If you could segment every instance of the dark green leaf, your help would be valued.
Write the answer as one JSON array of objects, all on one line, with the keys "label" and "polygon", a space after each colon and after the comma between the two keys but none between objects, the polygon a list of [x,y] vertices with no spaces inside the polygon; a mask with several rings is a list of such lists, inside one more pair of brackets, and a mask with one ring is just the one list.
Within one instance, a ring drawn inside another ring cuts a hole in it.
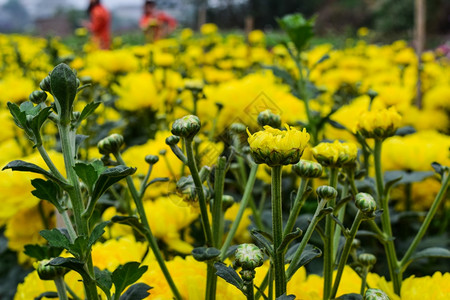
[{"label": "dark green leaf", "polygon": [[83,278],[88,278],[89,276],[85,270],[84,269],[84,263],[81,261],[75,258],[70,257],[68,258],[58,257],[51,260],[48,264],[48,265],[57,266],[61,266],[75,271],[80,274]]},{"label": "dark green leaf", "polygon": [[111,222],[109,221],[105,221],[100,223],[93,229],[93,230],[90,237],[89,236],[88,244],[88,248],[89,248],[102,236],[105,231],[104,228]]},{"label": "dark green leaf", "polygon": [[40,110],[38,114],[32,118],[31,123],[30,121],[29,126],[33,132],[33,133],[36,138],[36,142],[40,142],[40,130],[42,126],[47,119],[48,117],[51,113],[51,107],[47,107],[41,110]]},{"label": "dark green leaf", "polygon": [[431,165],[432,167],[435,171],[437,173],[442,175],[443,173],[443,169],[442,165],[437,162],[433,162]]},{"label": "dark green leaf", "polygon": [[139,267],[140,263],[136,262],[129,262],[124,265],[120,265],[112,274],[112,281],[115,286],[115,293],[118,295],[122,294],[126,287],[134,283],[147,271],[148,267],[146,266]]},{"label": "dark green leaf", "polygon": [[327,122],[333,127],[338,129],[347,130],[347,128],[343,125],[336,121],[329,119],[327,119]]},{"label": "dark green leaf", "polygon": [[417,171],[413,172],[401,171],[386,171],[384,174],[384,181],[388,183],[391,181],[394,181],[401,177],[401,180],[396,181],[395,184],[391,184],[391,186],[395,186],[395,185],[412,183],[416,182],[420,182],[429,177],[434,175],[434,172],[430,171]]},{"label": "dark green leaf", "polygon": [[303,234],[302,230],[300,228],[296,228],[295,231],[288,234],[284,238],[282,242],[278,248],[277,251],[280,251],[284,253],[288,247],[290,243]]},{"label": "dark green leaf", "polygon": [[77,237],[73,243],[74,244],[70,244],[68,251],[78,258],[84,260],[86,255],[88,252],[88,239],[86,236],[82,235]]},{"label": "dark green leaf", "polygon": [[450,258],[450,250],[446,249],[447,248],[435,247],[432,247],[425,249],[415,253],[411,256],[411,261],[423,258],[432,257]]},{"label": "dark green leaf", "polygon": [[276,300],[294,300],[296,298],[295,295],[288,295],[284,294],[276,298]]},{"label": "dark green leaf", "polygon": [[40,231],[40,235],[46,239],[49,242],[50,246],[67,249],[68,251],[70,248],[70,242],[66,236],[57,229],[52,229],[50,230],[44,230]]},{"label": "dark green leaf", "polygon": [[34,245],[29,244],[24,246],[24,252],[25,254],[38,260],[50,259],[51,258],[59,256],[63,249],[62,247],[53,247],[51,246],[34,244]]},{"label": "dark green leaf", "polygon": [[121,300],[139,300],[144,299],[151,294],[147,291],[153,288],[144,283],[138,283],[129,287],[125,293],[118,299]]},{"label": "dark green leaf", "polygon": [[58,198],[60,194],[60,190],[59,186],[50,180],[44,180],[39,178],[31,180],[31,183],[35,189],[31,193],[36,197],[43,200],[46,200],[53,204],[57,209],[61,214],[64,210],[60,203]]},{"label": "dark green leaf", "polygon": [[402,136],[404,136],[415,133],[416,131],[414,127],[410,126],[403,126],[405,127],[398,128],[396,132],[395,131],[395,135]]},{"label": "dark green leaf", "polygon": [[267,235],[269,234],[262,232],[264,231],[257,230],[253,230],[252,229],[251,234],[254,238],[256,240],[256,244],[261,248],[265,249],[270,256],[273,257],[274,255],[273,243],[271,239],[269,241],[268,237],[271,237]]},{"label": "dark green leaf", "polygon": [[19,107],[21,111],[26,113],[26,115],[35,116],[39,113],[40,109],[40,107],[38,106],[34,106],[34,104],[30,101],[26,101],[22,103],[21,103]]},{"label": "dark green leaf", "polygon": [[107,296],[108,299],[112,298],[111,297],[111,293],[112,281],[111,274],[112,273],[107,270],[106,269],[102,271],[97,268],[94,268],[95,278],[97,286],[100,287]]},{"label": "dark green leaf", "polygon": [[99,177],[96,183],[91,197],[95,200],[97,200],[110,186],[124,178],[135,173],[136,169],[128,167],[121,165],[105,170]]},{"label": "dark green leaf", "polygon": [[145,228],[140,222],[138,218],[134,216],[114,216],[111,220],[112,222],[117,223],[118,223],[130,226],[133,228],[142,235],[145,236],[146,229]]},{"label": "dark green leaf", "polygon": [[58,298],[59,297],[57,292],[45,292],[39,295],[39,296],[34,298],[34,300],[40,300],[46,298],[50,299],[54,298]]},{"label": "dark green leaf", "polygon": [[217,249],[213,247],[196,247],[198,248],[194,248],[191,253],[192,253],[193,257],[198,261],[206,261],[211,260],[216,258],[221,254],[220,250]]},{"label": "dark green leaf", "polygon": [[65,64],[61,63],[54,68],[50,75],[50,84],[52,93],[54,97],[60,119],[63,125],[69,124],[72,111],[73,103],[76,95],[77,89],[77,80],[75,75],[73,71]]},{"label": "dark green leaf", "polygon": [[266,69],[272,70],[273,74],[277,77],[282,79],[287,84],[290,86],[294,86],[295,85],[295,81],[291,75],[290,73],[285,70],[278,68],[280,67],[272,66],[264,66],[265,70]]},{"label": "dark green leaf", "polygon": [[102,102],[90,102],[92,103],[88,103],[83,109],[79,118],[79,122],[80,122],[88,118],[98,107],[101,103]]},{"label": "dark green leaf", "polygon": [[77,93],[78,93],[85,89],[86,88],[90,87],[91,86],[93,85],[90,83],[86,83],[88,84],[85,84],[77,88]]},{"label": "dark green leaf", "polygon": [[87,135],[83,135],[77,134],[76,137],[75,141],[75,145],[76,153],[78,153],[80,147],[83,142],[88,138],[90,137]]},{"label": "dark green leaf", "polygon": [[286,32],[290,39],[294,44],[298,51],[301,52],[305,48],[309,41],[314,35],[313,30],[314,26],[315,18],[312,18],[308,20],[304,18],[301,14],[297,13],[297,14],[286,15],[281,19],[276,19],[281,28]]},{"label": "dark green leaf", "polygon": [[232,267],[228,266],[221,262],[217,262],[213,264],[217,271],[216,274],[227,282],[233,285],[242,291],[243,283],[242,279]]},{"label": "dark green leaf", "polygon": [[352,293],[348,294],[346,294],[342,295],[335,299],[338,300],[362,300],[363,298],[360,294]]},{"label": "dark green leaf", "polygon": [[85,183],[88,188],[90,194],[92,194],[92,191],[93,187],[99,176],[95,167],[91,164],[81,162],[75,164],[74,169],[79,178]]},{"label": "dark green leaf", "polygon": [[[293,274],[301,267],[305,265],[315,258],[319,257],[322,255],[322,251],[318,248],[310,245],[311,244],[307,244],[301,255],[300,259],[297,265],[293,266],[292,273]],[[286,262],[288,262],[292,261],[293,255],[294,257],[295,252],[300,244],[292,246],[286,255]],[[285,278],[288,280],[291,278]]]},{"label": "dark green leaf", "polygon": [[7,105],[13,118],[15,123],[19,128],[23,129],[27,129],[27,126],[26,113],[20,110],[19,106],[17,104],[10,102],[8,102]]},{"label": "dark green leaf", "polygon": [[67,187],[69,186],[67,183],[63,182],[54,176],[54,175],[38,166],[34,164],[30,163],[20,160],[15,160],[10,162],[1,170],[10,169],[14,171],[31,172],[41,174],[52,180],[56,182],[61,186],[63,187]]}]

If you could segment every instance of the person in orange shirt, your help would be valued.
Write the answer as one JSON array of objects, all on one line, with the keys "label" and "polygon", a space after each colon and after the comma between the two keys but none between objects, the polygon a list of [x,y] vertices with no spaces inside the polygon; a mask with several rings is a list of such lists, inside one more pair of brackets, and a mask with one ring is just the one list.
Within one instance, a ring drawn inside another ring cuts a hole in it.
[{"label": "person in orange shirt", "polygon": [[148,42],[152,42],[160,39],[165,37],[175,30],[177,22],[174,18],[167,14],[162,11],[156,10],[156,1],[146,0],[144,6],[144,13],[140,20],[139,24],[145,35]]},{"label": "person in orange shirt", "polygon": [[85,27],[86,27],[92,32],[93,40],[99,47],[101,49],[110,49],[110,25],[111,21],[110,14],[106,8],[102,4],[101,6],[100,0],[90,0],[89,6],[87,10],[90,18],[90,22],[85,23]]}]

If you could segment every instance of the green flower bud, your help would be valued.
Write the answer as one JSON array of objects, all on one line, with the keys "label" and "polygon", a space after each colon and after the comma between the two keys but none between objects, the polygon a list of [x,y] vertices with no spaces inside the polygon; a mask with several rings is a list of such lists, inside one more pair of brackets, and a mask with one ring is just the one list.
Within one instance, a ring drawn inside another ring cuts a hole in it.
[{"label": "green flower bud", "polygon": [[316,190],[317,195],[322,199],[327,199],[327,200],[331,199],[336,198],[338,193],[336,189],[330,186],[324,185],[323,186],[319,186]]},{"label": "green flower bud", "polygon": [[29,96],[29,100],[35,104],[39,104],[43,102],[47,99],[47,94],[45,91],[35,90]]},{"label": "green flower bud", "polygon": [[[184,201],[192,205],[197,206],[198,204],[199,199],[198,195],[198,191],[193,181],[192,176],[188,176],[182,177],[177,181],[176,186],[176,191],[177,195],[183,199],[183,201]],[[206,189],[203,185],[203,194],[204,192],[206,198],[208,199],[210,198],[210,194],[208,189]]]},{"label": "green flower bud", "polygon": [[301,160],[296,164],[294,164],[292,168],[295,173],[299,176],[303,178],[317,178],[321,176],[322,174],[322,169],[323,171],[321,164],[311,161],[305,160]]},{"label": "green flower bud", "polygon": [[75,74],[69,66],[63,63],[61,63],[55,67],[52,71],[50,75],[50,82],[51,92],[54,98],[55,102],[56,109],[60,119],[60,123],[63,125],[67,125],[70,123],[73,109],[73,105],[77,91],[77,79]]},{"label": "green flower bud", "polygon": [[358,193],[355,198],[355,204],[360,211],[362,212],[366,215],[372,215],[372,214],[376,209],[376,202],[373,197],[369,194],[365,193]]},{"label": "green flower bud", "polygon": [[230,127],[230,131],[233,133],[238,134],[245,133],[246,131],[246,126],[244,124],[240,123],[233,123]]},{"label": "green flower bud", "polygon": [[361,244],[361,243],[359,239],[354,239],[352,242],[351,248],[352,247],[353,249],[357,249],[360,248]]},{"label": "green flower bud", "polygon": [[[252,269],[244,269],[239,272],[241,276],[244,281],[250,281],[254,279],[256,272]],[[244,285],[245,289],[243,290],[246,291],[248,287],[246,286],[248,285]]]},{"label": "green flower bud", "polygon": [[166,144],[170,146],[176,145],[180,140],[180,137],[175,135],[172,135],[168,137],[165,140]]},{"label": "green flower bud", "polygon": [[242,244],[238,246],[238,247],[235,253],[235,265],[245,270],[253,270],[258,267],[262,265],[264,260],[264,256],[262,252],[256,245],[252,244]]},{"label": "green flower bud", "polygon": [[51,76],[46,76],[40,83],[40,85],[39,85],[41,89],[42,90],[47,92],[51,92],[50,77]]},{"label": "green flower bud", "polygon": [[223,195],[222,200],[222,209],[225,213],[228,208],[229,208],[235,203],[234,198],[230,195]]},{"label": "green flower bud", "polygon": [[275,128],[279,128],[281,125],[281,120],[280,116],[271,112],[271,110],[267,109],[266,111],[260,112],[257,118],[257,121],[260,126],[262,126],[262,127],[267,125],[272,127]]},{"label": "green flower bud", "polygon": [[166,149],[163,149],[159,151],[159,154],[163,156],[166,155],[167,151]]},{"label": "green flower bud", "polygon": [[57,266],[47,265],[51,261],[49,260],[43,260],[41,261],[40,261],[38,266],[37,268],[37,272],[41,280],[53,280],[64,275],[68,270],[68,269],[63,267]]},{"label": "green flower bud", "polygon": [[97,145],[98,148],[100,153],[104,155],[110,154],[114,154],[114,153],[119,151],[121,147],[124,143],[124,139],[122,135],[117,134],[113,134],[99,141]]},{"label": "green flower bud", "polygon": [[368,253],[363,253],[358,256],[358,260],[363,266],[370,267],[374,265],[375,265],[376,261],[377,261],[376,257],[372,254]]},{"label": "green flower bud", "polygon": [[152,165],[157,163],[159,161],[159,157],[155,155],[147,155],[146,157],[145,155],[145,160],[148,164]]},{"label": "green flower bud", "polygon": [[378,96],[378,93],[375,91],[371,89],[370,88],[368,92],[367,93],[367,94],[370,98],[371,103],[374,99],[374,98]]},{"label": "green flower bud", "polygon": [[194,115],[188,115],[178,119],[173,123],[171,132],[175,135],[181,137],[191,139],[198,133],[201,127],[201,123],[198,117]]},{"label": "green flower bud", "polygon": [[364,300],[390,300],[386,293],[379,289],[371,288],[366,291],[364,298]]}]

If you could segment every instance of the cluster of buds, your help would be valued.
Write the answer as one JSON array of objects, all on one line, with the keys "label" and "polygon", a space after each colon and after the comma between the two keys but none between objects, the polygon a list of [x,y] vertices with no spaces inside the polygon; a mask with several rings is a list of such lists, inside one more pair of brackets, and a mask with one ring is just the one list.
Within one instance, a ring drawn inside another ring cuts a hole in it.
[{"label": "cluster of buds", "polygon": [[306,130],[300,131],[285,124],[286,130],[281,130],[273,128],[269,126],[264,126],[264,130],[251,134],[248,132],[249,137],[248,140],[252,155],[256,163],[265,163],[271,167],[283,165],[294,164],[298,162],[308,144],[310,137]]},{"label": "cluster of buds", "polygon": [[364,137],[369,138],[373,138],[381,140],[394,135],[399,126],[401,121],[401,117],[393,107],[388,109],[374,110],[363,113],[360,117],[357,126],[357,131],[361,133]]},{"label": "cluster of buds", "polygon": [[353,143],[342,143],[336,140],[332,143],[321,143],[312,149],[312,153],[314,157],[322,166],[329,167],[334,167],[339,168],[345,165],[349,164],[354,163],[357,157],[357,146]]},{"label": "cluster of buds", "polygon": [[243,268],[239,273],[244,282],[243,290],[246,295],[249,289],[253,289],[253,280],[256,274],[255,269],[263,264],[264,258],[263,252],[254,244],[240,244],[235,253],[235,266]]},{"label": "cluster of buds", "polygon": [[292,170],[299,176],[302,178],[318,178],[322,175],[323,169],[321,164],[312,161],[304,160],[300,160],[298,163],[292,166]]}]

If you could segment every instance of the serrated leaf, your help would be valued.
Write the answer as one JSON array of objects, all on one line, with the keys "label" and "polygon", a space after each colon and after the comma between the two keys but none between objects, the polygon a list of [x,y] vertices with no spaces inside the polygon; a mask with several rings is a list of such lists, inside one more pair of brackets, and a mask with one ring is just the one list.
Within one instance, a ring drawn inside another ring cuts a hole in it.
[{"label": "serrated leaf", "polygon": [[50,75],[50,85],[52,93],[54,97],[57,108],[58,113],[60,116],[60,121],[64,125],[69,124],[72,111],[73,104],[77,91],[77,81],[76,76],[69,66],[63,63],[61,63],[55,67],[52,71]]},{"label": "serrated leaf", "polygon": [[43,175],[48,178],[59,184],[60,186],[64,187],[68,187],[70,186],[66,183],[60,180],[52,174],[49,172],[34,164],[30,163],[20,160],[15,160],[10,162],[1,170],[10,169],[13,171],[31,172]]},{"label": "serrated leaf", "polygon": [[191,253],[196,260],[199,261],[206,261],[211,260],[216,258],[221,254],[220,250],[217,249],[213,247],[198,247],[193,249]]},{"label": "serrated leaf", "polygon": [[98,199],[110,186],[124,178],[135,173],[137,168],[132,168],[121,165],[115,167],[105,170],[99,177],[95,185],[92,193],[92,197],[94,201]]},{"label": "serrated leaf", "polygon": [[105,269],[106,270],[99,270],[98,268],[94,268],[95,278],[97,286],[101,288],[109,300],[111,297],[111,291],[112,283],[111,272]]},{"label": "serrated leaf", "polygon": [[[295,274],[296,271],[301,267],[305,265],[311,261],[315,258],[319,257],[322,255],[322,251],[320,249],[309,244],[307,244],[301,255],[300,259],[297,265],[292,267],[292,273],[290,274]],[[297,244],[292,247],[291,247],[286,255],[286,262],[290,263],[292,260],[294,254],[295,256],[295,252],[300,244]],[[290,280],[290,277],[285,279]]]},{"label": "serrated leaf", "polygon": [[26,113],[26,115],[35,116],[39,114],[40,108],[39,106],[34,106],[34,104],[30,101],[24,101],[26,102],[22,102],[19,107],[21,111]]},{"label": "serrated leaf", "polygon": [[98,107],[102,102],[90,102],[92,103],[88,103],[83,109],[81,113],[79,118],[79,122],[81,122],[89,117]]},{"label": "serrated leaf", "polygon": [[39,178],[31,180],[31,184],[36,189],[31,192],[35,197],[40,199],[48,201],[54,205],[57,209],[61,214],[64,210],[59,202],[58,195],[60,194],[60,190],[59,186],[50,180],[44,180]]},{"label": "serrated leaf", "polygon": [[61,247],[53,247],[51,246],[34,244],[34,245],[29,244],[24,246],[24,252],[25,254],[38,260],[50,259],[51,258],[59,256],[63,250],[63,248]]},{"label": "serrated leaf", "polygon": [[58,257],[51,260],[48,264],[48,265],[65,267],[75,271],[80,274],[83,278],[88,278],[89,276],[85,270],[84,269],[84,263],[81,261],[75,258],[70,257],[68,258]]},{"label": "serrated leaf", "polygon": [[93,229],[93,230],[89,238],[88,243],[88,248],[92,247],[93,244],[102,236],[105,231],[104,228],[111,222],[109,221],[105,221],[100,223]]},{"label": "serrated leaf", "polygon": [[363,298],[360,294],[352,293],[348,294],[346,294],[342,295],[335,299],[338,300],[362,300]]},{"label": "serrated leaf", "polygon": [[278,251],[280,251],[284,253],[288,247],[290,243],[303,234],[302,230],[300,228],[296,228],[295,231],[290,233],[285,236],[277,250]]},{"label": "serrated leaf", "polygon": [[38,143],[40,143],[40,130],[42,126],[47,119],[48,117],[51,113],[51,107],[45,107],[44,109],[40,110],[38,114],[32,118],[31,122],[29,122],[29,126],[33,132],[35,139],[36,145],[39,146]]},{"label": "serrated leaf", "polygon": [[22,129],[27,130],[26,113],[20,110],[19,106],[17,104],[10,102],[8,102],[7,105],[13,118],[15,123],[18,127]]},{"label": "serrated leaf", "polygon": [[92,190],[99,176],[95,167],[91,164],[80,162],[75,164],[74,169],[79,178],[85,183],[88,188],[89,193],[92,194]]},{"label": "serrated leaf", "polygon": [[152,287],[144,283],[138,283],[129,287],[125,293],[121,296],[120,296],[119,300],[139,300],[144,299],[151,294],[147,291],[153,288]]},{"label": "serrated leaf", "polygon": [[40,231],[40,235],[44,238],[49,242],[50,246],[67,249],[68,251],[70,248],[70,242],[68,238],[62,233],[57,229],[53,228],[55,229],[48,230],[44,230]]},{"label": "serrated leaf", "polygon": [[76,238],[73,243],[69,245],[69,247],[68,251],[76,257],[83,260],[85,259],[86,252],[87,254],[89,250],[88,247],[88,239],[86,236],[82,235]]},{"label": "serrated leaf", "polygon": [[112,281],[115,286],[115,293],[118,295],[122,294],[126,287],[134,283],[147,271],[148,267],[144,266],[139,267],[141,263],[137,262],[129,262],[124,265],[120,265],[112,274]]},{"label": "serrated leaf", "polygon": [[266,250],[269,255],[269,256],[273,257],[274,256],[274,252],[273,243],[272,241],[268,239],[267,233],[262,232],[264,231],[257,230],[253,230],[252,229],[251,234],[254,238],[255,239],[257,244],[262,248]]},{"label": "serrated leaf", "polygon": [[112,222],[117,223],[118,223],[130,226],[133,228],[142,235],[145,236],[146,230],[146,228],[142,225],[137,217],[133,216],[114,216],[111,220]]},{"label": "serrated leaf", "polygon": [[218,276],[225,280],[227,282],[233,285],[242,291],[243,284],[243,280],[241,278],[237,273],[232,267],[228,266],[221,262],[217,262],[213,264],[217,271],[216,274]]}]

